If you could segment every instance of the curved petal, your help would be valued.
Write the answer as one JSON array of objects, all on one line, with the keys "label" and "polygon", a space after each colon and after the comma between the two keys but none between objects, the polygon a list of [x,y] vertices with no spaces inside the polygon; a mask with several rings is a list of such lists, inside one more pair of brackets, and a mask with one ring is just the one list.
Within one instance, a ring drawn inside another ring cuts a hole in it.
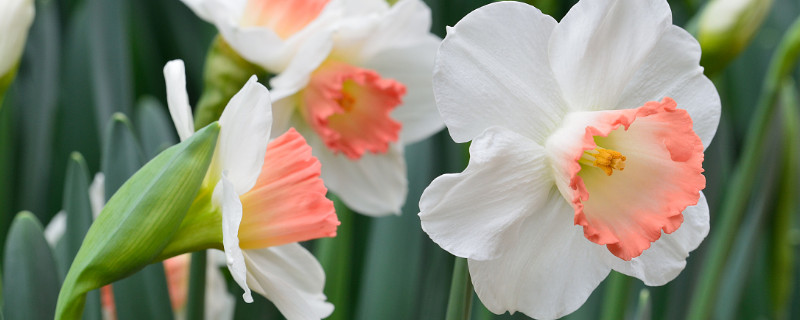
[{"label": "curved petal", "polygon": [[186,88],[185,66],[182,60],[171,60],[164,66],[163,71],[166,83],[167,99],[169,111],[181,141],[185,140],[195,132],[194,128],[192,112],[187,93]]},{"label": "curved petal", "polygon": [[236,189],[238,195],[244,194],[254,186],[258,177],[263,164],[272,123],[271,104],[268,90],[258,82],[256,77],[252,76],[244,86],[229,102],[222,114],[219,121],[221,128],[216,158],[222,170],[228,172],[228,177]]},{"label": "curved petal", "polygon": [[622,93],[629,81],[640,68],[644,67],[643,62],[657,42],[660,36],[671,24],[671,12],[666,0],[598,0],[596,1],[579,1],[567,14],[553,31],[549,44],[549,59],[556,78],[566,100],[572,110],[588,110],[615,109]]},{"label": "curved petal", "polygon": [[327,58],[333,47],[333,41],[330,32],[322,32],[312,36],[303,45],[285,69],[279,74],[271,79],[269,83],[272,90],[273,99],[276,101],[286,98],[302,90],[309,82],[312,74]]},{"label": "curved petal", "polygon": [[322,267],[313,255],[297,243],[293,243],[281,246],[255,250],[245,250],[247,265],[247,281],[253,290],[263,295],[275,305],[287,319],[320,319],[328,316],[333,312],[334,306],[327,301],[323,291],[325,280],[325,275]]},{"label": "curved petal", "polygon": [[662,233],[661,238],[655,242],[640,256],[628,261],[621,260],[609,253],[605,256],[605,260],[614,270],[641,279],[647,286],[658,286],[663,285],[674,279],[684,269],[689,252],[696,249],[709,232],[709,208],[705,197],[702,193],[697,205],[686,208],[683,212],[684,221],[676,231],[670,234]]},{"label": "curved petal", "polygon": [[549,193],[549,199],[545,209],[537,211],[518,225],[517,239],[508,242],[509,249],[502,257],[487,261],[469,260],[470,273],[477,295],[490,311],[499,314],[507,310],[511,312],[520,311],[531,317],[551,319],[560,317],[574,311],[582,305],[597,286],[608,274],[610,269],[602,260],[602,247],[592,243],[585,239],[579,226],[574,226],[572,222],[572,208],[554,188]]},{"label": "curved petal", "polygon": [[246,278],[247,272],[247,268],[242,250],[239,246],[238,232],[242,217],[242,205],[232,183],[228,179],[224,171],[221,178],[214,191],[214,199],[222,208],[222,222],[223,246],[226,258],[226,264],[234,280],[244,291],[243,298],[245,302],[250,303],[253,301],[250,289],[247,284]]},{"label": "curved petal", "polygon": [[405,85],[406,93],[403,97],[403,103],[392,111],[392,117],[402,123],[402,130],[400,134],[400,141],[405,145],[413,143],[424,139],[444,128],[444,124],[436,107],[432,88],[433,84],[431,75],[433,71],[435,55],[441,41],[438,37],[428,36],[425,41],[417,45],[395,50],[387,50],[377,54],[365,63],[365,67],[377,71],[382,77],[393,79]]},{"label": "curved petal", "polygon": [[679,107],[688,111],[693,121],[693,129],[702,140],[704,147],[708,147],[714,136],[720,119],[721,107],[720,97],[714,85],[703,73],[703,69],[699,64],[701,53],[700,45],[689,33],[677,26],[671,26],[662,36],[647,56],[643,62],[643,67],[638,70],[626,87],[618,104],[618,108],[631,108],[639,106],[648,101],[660,100],[665,97],[671,97],[677,102]]},{"label": "curved petal", "polygon": [[354,161],[348,158],[343,154],[335,154],[329,150],[314,132],[301,131],[311,147],[314,156],[318,158],[322,165],[321,177],[331,192],[335,193],[348,207],[360,213],[372,216],[383,216],[391,214],[399,214],[402,206],[406,200],[408,182],[406,176],[406,166],[402,146],[396,144],[390,144],[388,152],[380,154],[366,153],[359,159]]},{"label": "curved petal", "polygon": [[434,180],[424,191],[419,204],[422,229],[441,247],[454,255],[476,260],[494,259],[502,254],[509,237],[514,238],[513,228],[528,216],[542,209],[547,203],[549,193],[553,186],[550,171],[546,164],[543,147],[522,136],[502,127],[492,127],[474,139],[470,147],[470,163],[462,173],[442,175]]},{"label": "curved petal", "polygon": [[455,142],[466,142],[477,136],[490,126],[503,126],[542,144],[550,131],[555,128],[566,110],[558,87],[549,66],[546,45],[556,24],[555,20],[529,5],[516,2],[498,2],[480,8],[470,13],[449,30],[437,54],[433,82],[437,106]]},{"label": "curved petal", "polygon": [[388,50],[405,48],[419,45],[432,36],[430,32],[431,24],[431,10],[422,0],[408,0],[400,1],[389,7],[385,1],[378,0],[360,1],[351,1],[345,4],[347,19],[344,19],[336,34],[336,53],[352,63],[359,64],[359,62],[368,60]]}]

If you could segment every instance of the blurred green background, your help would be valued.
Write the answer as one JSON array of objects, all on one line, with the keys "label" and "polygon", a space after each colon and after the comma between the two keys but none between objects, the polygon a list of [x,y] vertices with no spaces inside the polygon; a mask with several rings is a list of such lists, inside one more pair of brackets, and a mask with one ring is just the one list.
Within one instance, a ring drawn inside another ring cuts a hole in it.
[{"label": "blurred green background", "polygon": [[[45,226],[58,211],[69,207],[87,211],[86,200],[72,193],[86,189],[94,173],[102,170],[107,176],[106,198],[144,162],[178,140],[166,111],[162,67],[169,59],[184,59],[190,100],[194,105],[201,93],[204,59],[217,30],[197,17],[178,0],[36,0],[36,15],[16,78],[0,109],[0,239],[6,239],[15,213],[30,210]],[[401,217],[369,218],[340,208],[340,237],[307,243],[327,269],[326,294],[337,307],[331,319],[445,319],[454,258],[434,244],[420,228],[417,204],[422,190],[438,175],[464,169],[466,146],[453,143],[446,131],[406,148],[410,191]],[[742,218],[736,219],[728,241],[730,252],[721,254],[725,266],[718,272],[719,284],[711,296],[709,317],[723,319],[800,319],[800,264],[794,263],[800,252],[800,240],[798,171],[798,123],[797,84],[789,84],[781,93],[775,117],[770,118],[763,144],[763,154]],[[613,274],[596,289],[584,306],[567,319],[684,319],[696,298],[696,287],[706,275],[700,271],[712,254],[711,243],[722,218],[717,214],[746,139],[759,101],[770,60],[784,33],[800,13],[799,0],[775,0],[764,23],[743,52],[725,68],[712,76],[722,97],[723,115],[717,135],[706,153],[707,196],[711,210],[711,231],[708,239],[689,258],[685,271],[667,286],[646,288],[639,280]],[[120,319],[171,319],[161,264],[156,264],[133,276],[140,280],[114,285]],[[52,266],[59,276],[38,278],[36,285],[26,289],[7,272],[34,272],[24,268],[25,262],[7,252],[3,253],[4,310],[47,304],[53,297],[42,296],[41,300],[14,302],[15,291],[57,292],[66,270],[58,248]],[[433,32],[438,35],[474,9],[491,2],[487,0],[426,0],[433,12]],[[274,319],[282,317],[263,297],[248,306],[239,299],[239,288],[232,284],[230,288],[237,300],[237,319]],[[706,4],[701,0],[670,1],[675,25],[686,26]],[[576,1],[528,1],[559,20]],[[494,316],[484,309],[474,298],[471,319],[527,319],[523,314]],[[32,249],[26,251],[33,263],[54,259],[40,246],[28,244]],[[89,303],[86,318],[98,318],[97,306]],[[36,230],[17,235],[24,242]],[[20,249],[7,242],[0,250]],[[800,74],[795,67],[792,73],[796,79]]]}]

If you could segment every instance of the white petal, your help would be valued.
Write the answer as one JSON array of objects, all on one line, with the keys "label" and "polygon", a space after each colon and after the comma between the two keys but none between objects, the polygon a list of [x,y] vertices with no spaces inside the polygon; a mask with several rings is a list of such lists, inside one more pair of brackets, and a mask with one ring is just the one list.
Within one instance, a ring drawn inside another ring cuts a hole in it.
[{"label": "white petal", "polygon": [[262,249],[245,251],[247,266],[247,280],[253,290],[263,295],[275,305],[287,319],[319,319],[327,317],[332,313],[334,308],[332,304],[327,302],[323,290],[325,282],[325,275],[321,265],[311,253],[297,243]]},{"label": "white petal", "polygon": [[186,5],[197,15],[202,19],[210,23],[225,22],[234,23],[239,20],[246,4],[247,0],[180,0]]},{"label": "white petal", "polygon": [[500,127],[493,127],[474,139],[470,147],[470,163],[462,173],[442,175],[434,180],[423,192],[420,202],[420,217],[423,230],[442,248],[457,256],[478,260],[497,259],[506,249],[509,239],[515,240],[518,224],[528,216],[541,210],[548,202],[549,192],[554,186],[549,169],[546,165],[543,147],[522,136]]},{"label": "white petal", "polygon": [[219,121],[221,128],[218,145],[219,163],[223,171],[228,171],[228,177],[234,185],[238,195],[244,194],[254,186],[261,170],[263,163],[272,123],[271,104],[268,90],[253,76],[244,86],[230,101],[223,112]]},{"label": "white petal", "polygon": [[316,70],[328,56],[332,49],[333,45],[332,37],[330,31],[326,31],[310,36],[297,53],[285,69],[279,74],[270,80],[270,86],[272,89],[272,95],[275,101],[281,100],[294,94],[301,90],[308,84],[312,72]]},{"label": "white petal", "polygon": [[24,49],[29,29],[34,19],[35,13],[34,0],[5,0],[0,3],[0,29],[4,33],[0,39],[0,77],[4,76],[17,64]]},{"label": "white petal", "polygon": [[516,2],[498,2],[480,8],[470,13],[448,31],[437,56],[433,82],[437,105],[453,139],[457,142],[469,141],[491,126],[503,126],[542,144],[550,130],[556,127],[565,111],[564,104],[549,65],[546,45],[556,22],[532,6]]},{"label": "white petal", "polygon": [[89,187],[88,191],[89,195],[90,203],[94,219],[96,219],[102,210],[105,205],[105,183],[104,185],[105,178],[103,172],[99,172],[95,174],[92,182]]},{"label": "white petal", "polygon": [[376,71],[384,78],[388,78],[398,81],[406,86],[407,92],[403,99],[403,103],[392,112],[392,117],[402,123],[402,128],[400,139],[404,146],[427,138],[445,127],[435,103],[432,87],[432,77],[434,58],[441,40],[434,36],[428,36],[425,41],[417,45],[399,49],[387,50],[376,55],[365,63],[365,67]]},{"label": "white petal", "polygon": [[660,239],[653,243],[649,249],[645,250],[641,256],[634,258],[630,261],[625,261],[616,257],[609,253],[605,254],[605,259],[614,270],[641,279],[646,285],[653,286],[663,285],[674,279],[684,269],[689,252],[696,249],[709,232],[709,208],[705,197],[701,192],[701,197],[697,205],[686,208],[683,212],[684,220],[680,227],[671,234],[662,234]]},{"label": "white petal", "polygon": [[430,36],[431,20],[431,10],[422,0],[408,0],[400,1],[389,8],[386,1],[378,0],[363,1],[365,0],[351,1],[346,4],[348,19],[345,19],[336,34],[336,51],[354,64],[370,59],[390,49],[408,48],[426,42]]},{"label": "white petal", "polygon": [[66,213],[63,209],[54,216],[52,218],[46,227],[44,231],[44,236],[47,242],[51,248],[55,248],[57,243],[61,240],[66,230]]},{"label": "white petal", "polygon": [[372,216],[383,216],[391,214],[399,214],[402,206],[406,200],[408,182],[406,176],[406,166],[402,146],[396,144],[390,144],[388,151],[381,154],[365,153],[359,160],[351,160],[342,154],[333,154],[313,131],[298,129],[303,135],[311,147],[313,155],[318,158],[322,166],[321,176],[330,191],[334,193],[350,208],[360,213]]},{"label": "white petal", "polygon": [[182,60],[171,60],[164,66],[163,71],[166,83],[167,96],[167,100],[170,113],[181,141],[185,140],[194,133],[193,116],[186,89],[185,67]]},{"label": "white petal", "polygon": [[531,317],[549,319],[561,317],[574,311],[582,305],[597,286],[608,274],[610,269],[602,260],[601,253],[606,249],[588,241],[584,236],[581,227],[573,225],[573,209],[556,190],[552,188],[547,209],[538,211],[520,223],[518,237],[509,249],[502,257],[487,261],[469,260],[469,269],[477,295],[490,311],[499,314],[507,310],[511,312],[520,311]]},{"label": "white petal", "polygon": [[671,13],[667,2],[663,0],[597,0],[578,2],[559,23],[550,39],[550,62],[565,99],[573,110],[615,109],[623,90],[638,69],[643,67],[643,62],[654,46],[660,36],[671,24]]},{"label": "white petal", "polygon": [[243,298],[245,302],[250,303],[253,301],[251,293],[246,281],[247,269],[242,251],[239,245],[238,232],[242,217],[242,205],[232,183],[228,180],[225,172],[223,172],[220,181],[215,188],[214,193],[215,202],[221,204],[222,210],[222,222],[223,246],[226,258],[226,264],[234,280],[244,291]]},{"label": "white petal", "polygon": [[623,92],[621,100],[618,105],[619,108],[631,108],[640,106],[649,101],[659,101],[665,97],[672,97],[678,104],[678,108],[687,110],[692,118],[694,131],[701,139],[706,148],[711,142],[718,126],[721,110],[721,104],[719,96],[713,84],[703,73],[703,68],[699,66],[701,51],[700,45],[688,32],[676,26],[671,26],[662,36],[642,63],[643,67],[638,70]]}]

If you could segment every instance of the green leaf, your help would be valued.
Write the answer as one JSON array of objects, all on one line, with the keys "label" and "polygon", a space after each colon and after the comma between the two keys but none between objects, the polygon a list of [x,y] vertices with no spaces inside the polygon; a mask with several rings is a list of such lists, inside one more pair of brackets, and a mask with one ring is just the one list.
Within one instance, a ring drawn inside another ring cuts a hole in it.
[{"label": "green leaf", "polygon": [[[66,216],[65,232],[55,248],[55,255],[60,279],[64,279],[70,266],[82,243],[84,238],[94,219],[89,196],[89,172],[85,161],[80,153],[74,152],[70,157],[67,166],[67,171],[63,199],[63,210]],[[102,318],[100,296],[98,291],[92,291],[87,297],[87,306],[83,316],[85,320]]]},{"label": "green leaf", "polygon": [[[161,262],[156,262],[140,271],[116,282],[112,286],[118,319],[172,319],[172,313],[164,268]],[[112,119],[107,132],[102,164],[101,165],[105,175],[105,191],[106,197],[114,194],[121,185],[140,168],[145,161],[137,139],[127,118],[122,113],[115,113]]]},{"label": "green leaf", "polygon": [[[60,206],[60,192],[51,187],[51,155],[52,141],[54,134],[52,125],[58,100],[59,84],[60,35],[57,4],[52,1],[36,1],[36,16],[32,25],[15,84],[17,91],[16,98],[13,102],[14,114],[18,122],[18,159],[16,171],[20,177],[17,182],[18,197],[16,207],[34,212],[41,221],[49,221],[51,214],[57,211]],[[59,159],[63,166],[64,157]],[[57,187],[62,186],[59,181]]]},{"label": "green leaf", "polygon": [[79,249],[86,233],[94,220],[88,192],[89,184],[88,169],[85,161],[80,153],[75,152],[71,156],[68,162],[66,180],[64,188],[63,205],[63,209],[66,215],[66,228],[63,236],[56,248],[56,255],[59,268],[59,273],[62,279],[65,277],[68,269]]},{"label": "green leaf", "polygon": [[472,306],[473,293],[473,289],[466,258],[456,258],[454,266],[447,309],[446,320],[466,320],[470,319],[470,314]]},{"label": "green leaf", "polygon": [[127,276],[150,264],[169,242],[181,223],[199,190],[214,151],[220,127],[215,123],[197,132],[189,139],[164,151],[148,163],[128,180],[108,202],[90,229],[67,275],[60,293],[56,317],[70,319],[78,317],[82,311],[86,292]]},{"label": "green leaf", "polygon": [[174,126],[163,105],[157,99],[148,96],[140,100],[137,107],[135,121],[136,127],[146,158],[150,159],[165,149],[177,142]]},{"label": "green leaf", "polygon": [[55,261],[50,247],[44,237],[42,227],[37,218],[29,212],[20,212],[13,221],[7,240],[4,259],[3,292],[14,292],[10,295],[5,295],[3,310],[4,315],[10,319],[22,319],[41,320],[52,319],[55,311],[59,282]]},{"label": "green leaf", "polygon": [[141,167],[144,162],[144,157],[138,142],[133,132],[131,123],[125,115],[121,113],[117,113],[113,115],[107,128],[103,151],[103,155],[101,165],[101,170],[105,175],[105,194],[107,199],[132,175]]}]

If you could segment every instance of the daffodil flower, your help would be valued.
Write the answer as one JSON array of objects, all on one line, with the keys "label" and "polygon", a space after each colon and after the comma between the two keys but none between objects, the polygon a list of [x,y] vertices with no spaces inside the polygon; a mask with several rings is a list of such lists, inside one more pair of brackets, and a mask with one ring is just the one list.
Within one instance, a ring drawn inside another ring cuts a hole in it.
[{"label": "daffodil flower", "polygon": [[390,7],[384,0],[343,1],[343,19],[333,27],[332,36],[314,44],[311,49],[298,52],[288,67],[270,81],[273,95],[276,132],[280,133],[289,127],[294,127],[306,138],[323,165],[322,176],[327,186],[341,198],[344,203],[358,212],[371,215],[382,215],[399,212],[405,200],[407,191],[406,167],[403,155],[403,146],[423,139],[442,129],[443,125],[435,106],[430,75],[433,69],[433,61],[440,39],[429,32],[431,21],[430,9],[420,0],[402,0]]},{"label": "daffodil flower", "polygon": [[273,73],[278,73],[285,69],[298,51],[310,50],[305,45],[312,46],[330,36],[329,27],[341,19],[342,11],[341,1],[316,0],[181,0],[201,18],[215,25],[226,42],[241,56],[251,62],[260,66]]},{"label": "daffodil flower", "polygon": [[720,97],[699,66],[700,48],[694,37],[672,23],[670,8],[665,0],[581,0],[559,23],[532,6],[516,2],[494,3],[473,11],[448,31],[435,61],[434,88],[438,108],[455,142],[471,141],[469,166],[461,173],[440,176],[424,192],[420,202],[422,227],[437,244],[454,255],[467,258],[474,287],[483,304],[494,313],[519,311],[536,318],[556,318],[576,310],[612,269],[640,279],[647,285],[662,285],[675,278],[684,267],[689,254],[708,235],[709,210],[701,190],[706,186],[702,168],[703,152],[714,136],[720,115]]},{"label": "daffodil flower", "polygon": [[[321,164],[311,155],[310,148],[298,133],[291,130],[268,143],[271,126],[270,98],[267,89],[258,83],[254,75],[230,101],[220,118],[220,136],[210,167],[199,195],[175,237],[179,241],[201,237],[204,225],[211,225],[212,234],[221,235],[221,246],[225,253],[227,266],[233,278],[244,290],[243,299],[252,303],[251,289],[270,299],[287,318],[317,319],[329,316],[333,309],[323,293],[324,273],[318,261],[305,249],[296,242],[322,237],[334,236],[339,223],[332,202],[324,197],[327,191],[319,177]],[[184,64],[180,60],[169,62],[164,69],[167,87],[169,109],[181,139],[186,139],[194,133],[191,110],[185,88]]]}]

